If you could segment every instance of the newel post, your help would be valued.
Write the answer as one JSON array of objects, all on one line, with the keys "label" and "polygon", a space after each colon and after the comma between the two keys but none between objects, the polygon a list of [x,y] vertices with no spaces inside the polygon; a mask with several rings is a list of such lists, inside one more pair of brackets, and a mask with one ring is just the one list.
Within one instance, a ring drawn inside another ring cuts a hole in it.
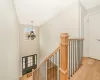
[{"label": "newel post", "polygon": [[60,80],[68,80],[68,37],[69,37],[67,33],[62,33],[60,37],[61,38],[60,51]]}]

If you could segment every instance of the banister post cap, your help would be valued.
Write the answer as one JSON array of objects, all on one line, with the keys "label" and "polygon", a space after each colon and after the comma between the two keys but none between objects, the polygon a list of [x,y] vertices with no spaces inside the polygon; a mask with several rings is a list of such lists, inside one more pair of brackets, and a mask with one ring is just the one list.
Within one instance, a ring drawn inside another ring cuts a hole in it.
[{"label": "banister post cap", "polygon": [[68,33],[62,33],[61,32],[60,37],[69,37]]}]

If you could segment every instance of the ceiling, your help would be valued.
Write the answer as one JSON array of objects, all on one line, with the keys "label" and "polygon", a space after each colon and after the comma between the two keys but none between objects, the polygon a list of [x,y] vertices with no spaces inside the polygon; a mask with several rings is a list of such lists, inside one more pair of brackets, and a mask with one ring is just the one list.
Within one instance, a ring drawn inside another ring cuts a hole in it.
[{"label": "ceiling", "polygon": [[100,0],[80,0],[82,4],[83,4],[86,9],[89,9],[97,6],[100,5]]},{"label": "ceiling", "polygon": [[[31,21],[33,21],[33,25],[35,26],[39,26],[44,23],[44,22],[48,20],[57,13],[64,9],[74,1],[77,1],[75,0],[15,0],[15,4],[16,10],[20,24],[29,24],[27,25],[31,24]],[[100,0],[81,0],[82,3],[85,7],[87,9],[94,7],[100,4]]]}]

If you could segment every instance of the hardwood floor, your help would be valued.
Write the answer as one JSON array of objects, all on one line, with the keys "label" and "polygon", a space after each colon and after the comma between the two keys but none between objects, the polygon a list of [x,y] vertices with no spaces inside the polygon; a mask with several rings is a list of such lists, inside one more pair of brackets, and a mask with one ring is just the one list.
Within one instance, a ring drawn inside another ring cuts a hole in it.
[{"label": "hardwood floor", "polygon": [[100,61],[99,61],[92,59],[88,58],[83,60],[83,64],[80,69],[76,72],[70,80],[100,80]]},{"label": "hardwood floor", "polygon": [[[73,76],[70,80],[100,80],[100,61],[94,59],[88,58],[84,58],[82,62],[83,65],[79,68],[79,69]],[[32,80],[32,77],[28,77],[30,78],[24,79],[25,80]]]}]

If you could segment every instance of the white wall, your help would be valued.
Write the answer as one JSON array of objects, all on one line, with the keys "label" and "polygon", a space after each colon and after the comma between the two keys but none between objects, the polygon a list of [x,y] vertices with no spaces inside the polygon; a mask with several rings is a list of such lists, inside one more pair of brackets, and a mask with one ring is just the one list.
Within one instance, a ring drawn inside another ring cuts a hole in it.
[{"label": "white wall", "polygon": [[18,80],[19,78],[19,34],[18,30],[19,32],[19,27],[17,18],[14,6],[13,0],[1,0],[0,3],[0,79],[3,80]]},{"label": "white wall", "polygon": [[86,23],[86,18],[87,12],[84,6],[80,3],[80,11],[79,9],[80,13],[80,22],[79,20],[80,24],[80,31],[79,29],[80,33],[80,38],[84,38],[83,47],[83,56],[86,57],[88,57],[86,56],[90,53],[87,53],[87,45],[88,47],[87,38],[89,37],[86,37],[86,31],[84,27],[88,24],[83,24]]},{"label": "white wall", "polygon": [[44,57],[49,55],[50,54],[59,46],[60,42],[60,33],[65,33],[63,32],[69,33],[69,36],[74,38],[79,37],[79,4],[80,3],[76,2],[72,4],[67,8],[63,11],[61,12],[57,15],[51,19],[41,26],[39,30],[40,42],[40,51],[41,59],[45,58]]},{"label": "white wall", "polygon": [[24,28],[30,27],[30,28],[33,26],[29,25],[20,24],[20,75],[22,72],[22,66],[21,68],[22,64],[22,57],[25,56],[36,54],[37,54],[38,60],[39,58],[39,34],[38,29],[39,28],[35,27],[36,31],[36,38],[33,40],[25,40],[24,35]]},{"label": "white wall", "polygon": [[80,18],[80,22],[79,20],[80,24],[80,37],[84,38],[84,19],[87,13],[86,9],[85,8],[81,3],[80,1],[80,10],[79,8],[80,16],[79,14]]}]

